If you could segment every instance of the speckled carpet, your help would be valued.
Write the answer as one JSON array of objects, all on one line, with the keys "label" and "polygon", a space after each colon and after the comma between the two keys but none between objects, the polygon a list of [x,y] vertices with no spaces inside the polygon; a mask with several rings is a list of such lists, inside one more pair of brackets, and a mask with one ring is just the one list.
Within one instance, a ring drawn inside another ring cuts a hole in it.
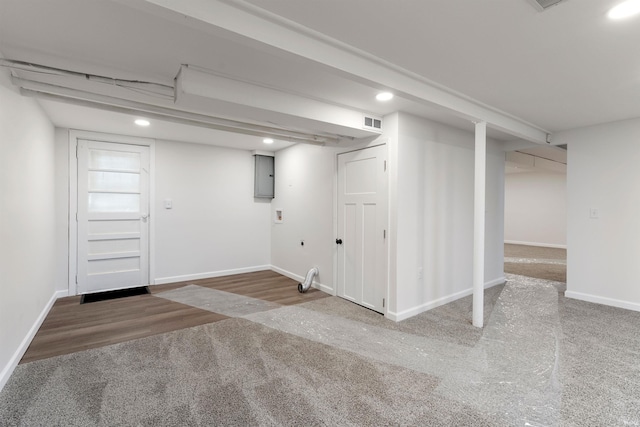
[{"label": "speckled carpet", "polygon": [[55,425],[74,426],[113,425],[148,426],[363,425],[497,425],[494,417],[458,401],[433,393],[441,381],[438,377],[382,362],[344,350],[286,333],[240,318],[234,318],[206,325],[78,353],[20,365],[0,396],[0,424],[34,426]]},{"label": "speckled carpet", "polygon": [[375,313],[332,296],[297,306],[258,312],[197,327],[20,365],[0,394],[0,426],[177,426],[330,425],[511,426],[518,425],[589,426],[640,425],[640,339],[637,333],[640,313],[567,299],[557,292],[557,283],[511,275],[508,284],[486,290],[485,330],[479,330],[469,325],[470,296],[396,324]]},{"label": "speckled carpet", "polygon": [[566,283],[566,249],[538,247],[522,245],[509,244],[505,244],[504,249],[504,254],[505,258],[504,269],[505,273],[519,275],[553,281]]}]

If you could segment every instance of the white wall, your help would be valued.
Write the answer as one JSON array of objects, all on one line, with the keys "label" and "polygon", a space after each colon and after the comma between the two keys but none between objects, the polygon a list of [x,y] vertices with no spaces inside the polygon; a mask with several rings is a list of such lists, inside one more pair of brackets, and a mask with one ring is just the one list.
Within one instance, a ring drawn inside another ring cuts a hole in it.
[{"label": "white wall", "polygon": [[[384,117],[384,133],[381,138],[387,142],[389,166],[389,252],[389,265],[388,318],[400,320],[466,295],[472,292],[474,134],[402,113]],[[299,279],[314,265],[320,268],[319,281],[327,292],[333,292],[334,220],[335,154],[346,150],[304,145],[298,145],[276,152],[276,197],[272,204],[272,215],[276,209],[283,209],[284,223],[272,225],[272,263],[276,270]],[[503,283],[504,201],[504,153],[500,144],[489,141],[487,185],[486,254],[485,274],[487,286]],[[422,266],[424,278],[418,279],[418,270]],[[305,246],[300,246],[300,240],[305,240]]]},{"label": "white wall", "polygon": [[[390,304],[390,318],[402,319],[469,294],[472,289],[473,246],[474,134],[406,114],[399,114],[397,140],[392,138],[391,151],[397,151],[397,164],[391,163],[391,167],[395,166],[397,177],[392,176],[391,186],[395,188],[397,200],[391,202],[397,217],[391,229],[396,230],[397,248],[394,284]],[[485,281],[489,286],[503,282],[503,233],[504,155],[499,144],[489,141],[487,158],[486,243]],[[420,268],[423,272],[419,279]]]},{"label": "white wall", "polygon": [[0,72],[0,286],[2,293],[0,300],[0,390],[18,362],[54,300],[56,269],[54,251],[56,227],[54,185],[55,177],[54,140],[54,128],[39,106],[33,99],[20,96],[11,86],[7,74]]},{"label": "white wall", "polygon": [[[254,158],[249,151],[198,144],[161,140],[156,140],[155,145],[155,213],[151,223],[155,230],[155,275],[150,282],[158,284],[270,269],[270,205],[268,200],[253,199],[254,173]],[[57,236],[56,251],[57,282],[62,290],[68,290],[69,141],[69,130],[56,128],[56,188]],[[164,199],[172,199],[173,209],[164,209]]]},{"label": "white wall", "polygon": [[[319,273],[315,280],[321,289],[330,293],[334,292],[333,279],[333,258],[335,245],[334,226],[334,194],[336,166],[336,148],[299,144],[276,152],[275,165],[275,197],[272,203],[270,224],[272,240],[271,247],[271,262],[275,270],[300,281],[311,267],[318,267]],[[283,223],[274,223],[275,209],[283,209]],[[304,246],[299,244],[304,240]]]},{"label": "white wall", "polygon": [[[565,132],[553,136],[555,142],[568,144],[568,163],[567,186],[568,199],[567,260],[567,289],[566,296],[640,311],[640,118]],[[598,218],[590,218],[591,209],[598,209]]]},{"label": "white wall", "polygon": [[[156,246],[156,283],[162,283],[254,271],[269,268],[271,258],[270,227],[271,210],[269,200],[254,199],[254,158],[249,151],[161,140],[156,142],[156,213],[155,218]],[[163,201],[170,198],[173,203],[173,209],[164,209]]]},{"label": "white wall", "polygon": [[388,159],[388,177],[389,181],[388,185],[389,203],[389,235],[388,248],[389,252],[388,267],[388,275],[387,316],[397,321],[397,296],[401,287],[398,281],[399,274],[398,245],[398,231],[399,213],[397,208],[400,190],[398,186],[399,172],[398,163],[399,165],[399,127],[400,113],[394,113],[383,117],[383,129],[384,137],[387,141]]},{"label": "white wall", "polygon": [[69,131],[66,129],[55,128],[55,216],[56,224],[55,257],[56,273],[55,277],[56,289],[60,292],[68,295],[69,287]]},{"label": "white wall", "polygon": [[505,176],[505,154],[503,150],[503,144],[487,140],[487,166],[486,183],[487,191],[485,197],[486,208],[485,227],[485,287],[504,283],[504,222],[505,202],[504,198]]},{"label": "white wall", "polygon": [[505,242],[512,243],[551,247],[566,247],[566,218],[567,212],[566,173],[544,171],[521,173],[510,173],[505,175]]}]

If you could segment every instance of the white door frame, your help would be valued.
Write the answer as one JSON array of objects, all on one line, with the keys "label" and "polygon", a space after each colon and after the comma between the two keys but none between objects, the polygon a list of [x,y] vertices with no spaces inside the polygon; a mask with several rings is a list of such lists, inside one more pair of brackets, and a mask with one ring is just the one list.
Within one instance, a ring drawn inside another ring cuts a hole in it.
[{"label": "white door frame", "polygon": [[[358,151],[382,145],[387,146],[387,170],[389,170],[390,164],[388,151],[389,147],[388,139],[377,139],[373,142],[358,146],[352,147],[336,152],[334,157],[333,208],[333,234],[332,238],[333,250],[333,284],[332,295],[337,297],[338,273],[338,248],[334,241],[338,236],[339,231],[338,220],[338,171],[339,155],[351,152]],[[391,204],[390,205],[389,173],[387,173],[387,211],[387,222],[386,226],[387,234],[387,269],[385,299],[386,303],[384,304],[382,315],[387,316],[390,300],[390,253],[391,231],[390,222],[391,216],[389,211]]]},{"label": "white door frame", "polygon": [[144,146],[149,147],[150,162],[149,181],[149,278],[150,284],[155,284],[155,140],[146,138],[134,137],[77,130],[69,130],[69,137],[69,252],[68,261],[69,259],[68,282],[69,296],[77,295],[77,257],[78,245],[77,240],[78,236],[77,211],[78,173],[76,152],[78,144],[78,139],[84,139],[94,141]]}]

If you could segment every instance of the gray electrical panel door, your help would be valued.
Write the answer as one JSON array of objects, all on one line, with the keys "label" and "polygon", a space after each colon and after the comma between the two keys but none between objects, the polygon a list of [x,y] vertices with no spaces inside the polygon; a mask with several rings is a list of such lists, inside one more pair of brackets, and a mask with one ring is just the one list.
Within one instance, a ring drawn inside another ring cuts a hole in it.
[{"label": "gray electrical panel door", "polygon": [[261,155],[255,155],[255,172],[254,193],[254,197],[259,198],[274,198],[274,157]]}]

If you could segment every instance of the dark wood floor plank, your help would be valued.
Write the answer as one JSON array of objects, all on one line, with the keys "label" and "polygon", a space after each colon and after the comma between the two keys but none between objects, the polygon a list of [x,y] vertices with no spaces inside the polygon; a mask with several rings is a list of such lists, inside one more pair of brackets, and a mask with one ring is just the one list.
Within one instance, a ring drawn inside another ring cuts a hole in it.
[{"label": "dark wood floor plank", "polygon": [[326,297],[326,294],[313,288],[309,289],[306,293],[299,293],[297,289],[298,282],[294,280],[271,271],[262,271],[243,275],[248,279],[253,279],[253,281],[242,282],[238,282],[234,280],[229,281],[219,280],[223,278],[203,279],[192,283],[194,284],[250,297],[264,300],[284,305],[291,305]]},{"label": "dark wood floor plank", "polygon": [[226,319],[224,315],[211,312],[157,297],[158,293],[177,289],[191,284],[260,299],[283,305],[291,305],[329,296],[315,289],[310,289],[306,294],[298,293],[297,282],[272,271],[260,271],[251,273],[152,286],[149,287],[151,294],[80,304],[81,296],[62,298],[56,301],[21,361],[23,363],[104,346]]},{"label": "dark wood floor plank", "polygon": [[[107,304],[103,302],[72,306],[66,306],[63,310],[72,311],[76,308],[81,308],[80,312],[69,318],[68,313],[63,313],[67,317],[66,322],[61,322],[54,317],[55,327],[50,326],[39,330],[20,363],[28,362],[131,340],[226,319],[226,316],[155,297],[150,297],[139,302],[156,305],[155,310],[140,310],[140,304],[132,304],[127,301],[115,300]],[[100,304],[104,306],[93,312],[85,310],[86,306]],[[46,318],[43,327],[48,323],[49,317]],[[112,310],[106,309],[107,305],[111,306]]]}]

